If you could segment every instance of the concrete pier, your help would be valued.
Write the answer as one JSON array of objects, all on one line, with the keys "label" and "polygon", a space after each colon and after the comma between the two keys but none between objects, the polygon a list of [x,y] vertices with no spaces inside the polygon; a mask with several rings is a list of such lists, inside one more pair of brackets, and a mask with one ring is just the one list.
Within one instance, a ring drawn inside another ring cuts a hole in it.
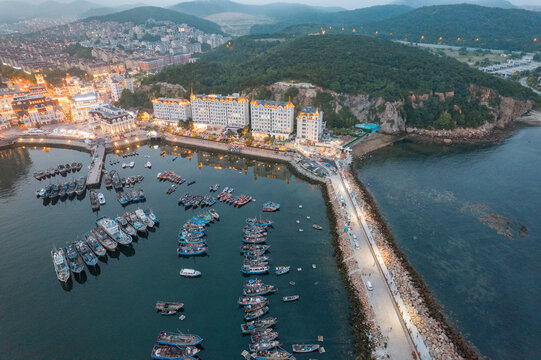
[{"label": "concrete pier", "polygon": [[96,144],[92,152],[92,158],[89,171],[87,177],[86,183],[88,187],[99,187],[101,181],[101,177],[105,155],[105,139],[97,139]]}]

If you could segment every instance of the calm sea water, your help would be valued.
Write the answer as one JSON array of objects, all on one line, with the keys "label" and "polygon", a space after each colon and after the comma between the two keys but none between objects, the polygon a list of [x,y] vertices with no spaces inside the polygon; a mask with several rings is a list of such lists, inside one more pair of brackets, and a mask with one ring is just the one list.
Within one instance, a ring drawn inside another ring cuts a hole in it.
[{"label": "calm sea water", "polygon": [[450,319],[486,356],[495,359],[539,359],[541,355],[541,317],[539,310],[541,295],[541,128],[528,128],[517,131],[513,136],[497,146],[451,148],[404,143],[374,153],[358,173],[374,196],[399,245],[417,271],[421,274]]},{"label": "calm sea water", "polygon": [[[118,216],[125,210],[117,201],[113,191],[101,187],[107,202],[97,214],[91,211],[88,196],[46,205],[35,196],[35,191],[60,177],[40,182],[31,177],[33,172],[62,163],[83,162],[83,171],[69,176],[77,178],[86,171],[90,156],[86,153],[61,149],[49,150],[22,148],[0,152],[0,275],[0,357],[18,359],[147,359],[160,330],[193,332],[205,338],[201,359],[237,359],[249,343],[249,338],[241,335],[242,311],[236,302],[246,279],[240,272],[242,260],[239,250],[245,217],[263,216],[261,209],[263,202],[271,200],[281,203],[281,211],[264,216],[277,222],[270,234],[272,266],[292,265],[291,273],[280,277],[265,275],[264,280],[277,286],[280,291],[270,297],[270,316],[278,317],[277,330],[286,349],[291,351],[291,343],[316,342],[318,334],[325,336],[324,346],[332,358],[353,359],[349,313],[345,290],[334,261],[323,198],[318,188],[296,178],[282,165],[251,161],[241,158],[194,152],[168,147],[158,148],[146,146],[139,149],[139,156],[120,160],[136,162],[135,169],[122,169],[120,165],[109,166],[109,159],[117,159],[117,155],[108,155],[105,167],[117,169],[122,177],[138,174],[146,176],[142,184],[148,199],[143,208],[151,207],[161,220],[159,228],[133,244],[132,248],[100,262],[97,270],[64,289],[56,278],[50,256],[51,247],[61,246],[94,227],[95,219],[101,216]],[[186,192],[208,194],[208,186],[215,183],[236,188],[236,193],[249,193],[258,200],[239,209],[218,202],[214,207],[221,214],[221,220],[209,227],[208,234],[209,256],[194,258],[179,258],[176,253],[178,227],[201,210],[185,210],[177,205],[177,199]],[[172,196],[165,193],[170,184],[158,182],[156,173],[169,169],[197,183],[189,187],[183,183]],[[156,300],[185,302],[185,320],[157,315],[154,308]],[[181,267],[196,268],[204,273],[200,279],[183,279],[177,274]],[[299,294],[302,299],[296,303],[282,303],[281,296]],[[160,157],[161,150],[180,154],[176,162],[171,155]],[[322,224],[324,232],[310,228],[313,223]],[[152,170],[142,166],[149,159],[152,163]],[[134,210],[138,205],[129,205],[126,210]],[[289,281],[296,281],[296,286],[289,285]]]}]

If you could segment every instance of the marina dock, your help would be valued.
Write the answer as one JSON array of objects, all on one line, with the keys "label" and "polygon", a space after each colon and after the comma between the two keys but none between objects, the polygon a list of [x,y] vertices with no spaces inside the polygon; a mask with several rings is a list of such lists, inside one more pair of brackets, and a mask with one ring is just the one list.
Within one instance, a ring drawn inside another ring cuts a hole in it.
[{"label": "marina dock", "polygon": [[87,177],[86,183],[89,188],[93,187],[97,187],[100,185],[103,166],[104,159],[105,155],[105,139],[97,139],[95,147],[92,152],[92,158],[89,171]]}]

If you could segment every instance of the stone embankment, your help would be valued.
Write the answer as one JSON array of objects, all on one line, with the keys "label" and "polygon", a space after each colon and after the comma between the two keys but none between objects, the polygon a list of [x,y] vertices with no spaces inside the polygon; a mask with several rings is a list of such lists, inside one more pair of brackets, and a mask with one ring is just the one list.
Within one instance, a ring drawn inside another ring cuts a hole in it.
[{"label": "stone embankment", "polygon": [[463,359],[480,359],[479,355],[475,348],[464,340],[461,335],[450,326],[441,312],[441,308],[434,299],[421,278],[409,263],[406,257],[396,245],[392,236],[373,199],[364,186],[350,171],[350,175],[353,179],[354,185],[352,189],[364,203],[364,210],[365,218],[374,239],[380,251],[385,264],[392,276],[399,292],[408,309],[409,314],[413,322],[419,331],[433,358],[438,360]]}]

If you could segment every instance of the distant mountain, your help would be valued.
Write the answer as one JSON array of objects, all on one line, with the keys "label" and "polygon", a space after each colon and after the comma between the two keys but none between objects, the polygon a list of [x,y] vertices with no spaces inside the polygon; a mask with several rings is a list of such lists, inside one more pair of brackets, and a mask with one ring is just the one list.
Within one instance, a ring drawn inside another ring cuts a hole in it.
[{"label": "distant mountain", "polygon": [[200,17],[206,17],[210,15],[221,13],[241,13],[253,15],[259,15],[276,18],[280,18],[304,12],[314,13],[340,11],[345,9],[338,7],[322,7],[291,3],[273,3],[261,5],[255,5],[243,4],[228,0],[195,0],[197,1],[182,2],[176,5],[169,7],[175,10]]},{"label": "distant mountain", "polygon": [[412,10],[411,7],[403,5],[382,5],[363,8],[348,11],[330,12],[314,14],[296,14],[291,16],[285,17],[280,21],[274,24],[254,25],[251,30],[251,34],[258,34],[278,32],[295,25],[308,24],[312,24],[338,26],[356,26],[373,22],[392,18],[406,13]]},{"label": "distant mountain", "polygon": [[166,9],[158,7],[144,6],[112,14],[101,16],[88,17],[83,21],[100,21],[104,22],[108,21],[125,22],[131,22],[135,24],[141,24],[150,19],[161,21],[172,21],[179,24],[186,24],[208,33],[222,33],[220,27],[216,24],[210,21],[194,16],[183,13],[170,9]]},{"label": "distant mountain", "polygon": [[85,18],[95,16],[101,16],[115,13],[120,12],[138,7],[145,6],[145,4],[143,3],[135,3],[137,4],[124,5],[113,7],[106,7],[92,8],[86,11],[80,15],[81,18]]},{"label": "distant mountain", "polygon": [[[541,13],[518,9],[512,9],[490,8],[473,5],[462,4],[460,5],[450,5],[422,7],[393,18],[364,25],[358,28],[356,32],[373,35],[377,30],[378,36],[394,40],[405,40],[417,42],[438,43],[460,46],[466,46],[506,50],[541,51]],[[534,42],[535,37],[540,40]]]},{"label": "distant mountain", "polygon": [[507,9],[516,8],[513,4],[506,0],[397,0],[391,4],[396,4],[407,5],[416,8],[428,6],[443,5],[470,4],[488,7],[495,7]]},{"label": "distant mountain", "polygon": [[74,1],[66,3],[51,0],[38,4],[33,4],[17,1],[6,1],[0,2],[0,23],[11,23],[26,19],[37,18],[48,18],[52,19],[69,18],[80,18],[82,14],[91,9],[102,7],[102,5],[83,0]]}]

